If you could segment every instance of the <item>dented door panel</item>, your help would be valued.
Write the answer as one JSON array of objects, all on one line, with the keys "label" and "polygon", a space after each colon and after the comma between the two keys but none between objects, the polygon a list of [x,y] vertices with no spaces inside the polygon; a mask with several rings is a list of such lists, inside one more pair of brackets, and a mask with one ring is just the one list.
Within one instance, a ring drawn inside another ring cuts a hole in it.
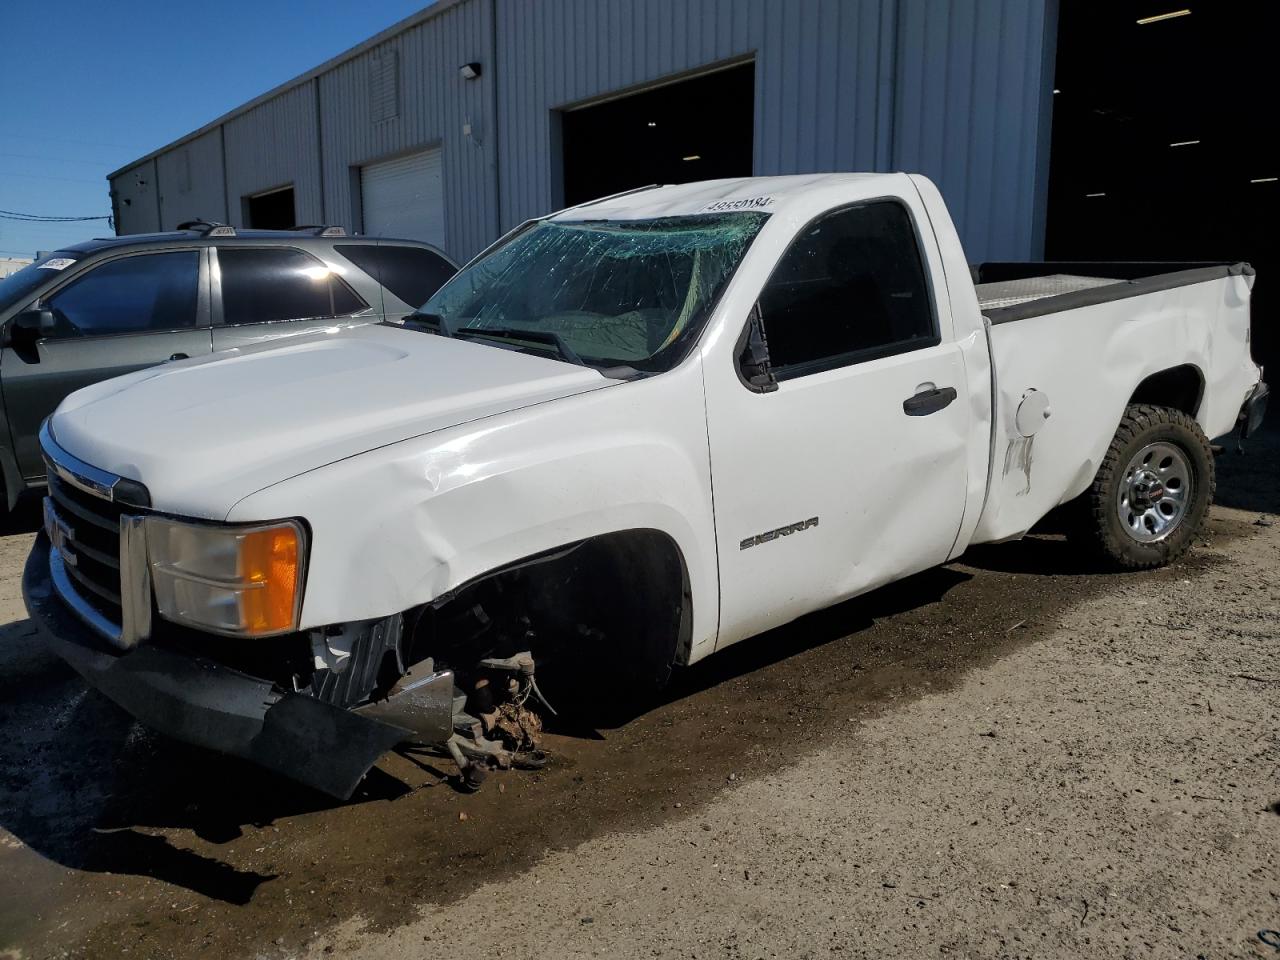
[{"label": "dented door panel", "polygon": [[[942,345],[782,383],[776,393],[723,396],[709,406],[721,574],[722,646],[789,621],[805,613],[947,560],[965,509],[969,413],[963,364],[956,344]],[[959,398],[928,416],[909,416],[902,405],[925,384],[956,388]]]}]

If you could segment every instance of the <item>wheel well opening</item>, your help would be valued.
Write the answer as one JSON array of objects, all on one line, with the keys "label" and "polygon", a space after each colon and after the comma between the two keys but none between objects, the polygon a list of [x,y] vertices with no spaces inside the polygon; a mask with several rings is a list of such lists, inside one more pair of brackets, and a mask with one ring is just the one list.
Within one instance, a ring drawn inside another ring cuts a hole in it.
[{"label": "wheel well opening", "polygon": [[1203,394],[1204,386],[1203,376],[1197,367],[1187,364],[1160,371],[1145,378],[1138,386],[1129,400],[1130,404],[1142,403],[1174,408],[1193,417],[1197,415]]},{"label": "wheel well opening", "polygon": [[537,660],[540,678],[544,665],[559,677],[558,687],[626,683],[637,688],[657,688],[667,681],[673,664],[687,660],[692,632],[692,603],[687,568],[676,542],[659,530],[635,529],[600,535],[517,561],[472,580],[441,600],[422,609],[408,639],[407,664],[432,656],[438,670],[444,665],[462,674],[485,657],[507,657],[529,649]]}]

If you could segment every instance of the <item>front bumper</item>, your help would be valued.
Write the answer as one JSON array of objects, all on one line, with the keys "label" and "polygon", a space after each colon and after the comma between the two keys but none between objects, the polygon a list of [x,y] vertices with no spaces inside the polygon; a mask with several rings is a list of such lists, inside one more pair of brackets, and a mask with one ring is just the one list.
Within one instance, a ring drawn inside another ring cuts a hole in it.
[{"label": "front bumper", "polygon": [[105,648],[97,636],[66,605],[54,591],[50,576],[49,539],[41,532],[28,558],[23,577],[23,597],[32,619],[47,636],[56,652],[95,688],[147,726],[180,741],[245,759],[337,798],[346,800],[378,757],[399,742],[416,737],[410,730],[339,708],[303,694],[281,692],[270,683],[213,662],[145,644],[123,653]]}]

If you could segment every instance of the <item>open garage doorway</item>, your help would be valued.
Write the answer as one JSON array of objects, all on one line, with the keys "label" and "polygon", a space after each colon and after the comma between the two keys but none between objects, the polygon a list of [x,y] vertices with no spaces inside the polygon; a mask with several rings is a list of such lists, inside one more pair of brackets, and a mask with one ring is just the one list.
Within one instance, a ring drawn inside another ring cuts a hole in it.
[{"label": "open garage doorway", "polygon": [[1280,5],[1139,0],[1123,3],[1062,2],[1058,34],[1046,244],[1047,259],[1094,260],[1250,261],[1257,271],[1253,300],[1254,357],[1261,363],[1280,363],[1276,323],[1280,318],[1280,259],[1274,222],[1280,208],[1280,155],[1275,149],[1270,115],[1278,88],[1272,48],[1280,31]]},{"label": "open garage doorway", "polygon": [[564,193],[567,206],[648,184],[667,184],[752,175],[754,103],[754,64],[748,63],[666,84],[591,106],[565,111],[562,116]]},{"label": "open garage doorway", "polygon": [[290,185],[243,198],[244,221],[249,228],[270,229],[290,229],[297,225],[295,206],[294,188]]}]

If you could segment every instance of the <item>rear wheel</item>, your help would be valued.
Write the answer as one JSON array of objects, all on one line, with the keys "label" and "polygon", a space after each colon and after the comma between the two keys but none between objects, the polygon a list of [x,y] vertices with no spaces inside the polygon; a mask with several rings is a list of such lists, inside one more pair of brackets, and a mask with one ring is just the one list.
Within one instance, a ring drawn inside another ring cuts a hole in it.
[{"label": "rear wheel", "polygon": [[1140,404],[1128,407],[1084,501],[1088,509],[1084,532],[1089,543],[1109,560],[1124,569],[1148,569],[1171,563],[1188,550],[1211,505],[1215,486],[1214,464],[1208,441],[1193,418],[1172,408]]}]

